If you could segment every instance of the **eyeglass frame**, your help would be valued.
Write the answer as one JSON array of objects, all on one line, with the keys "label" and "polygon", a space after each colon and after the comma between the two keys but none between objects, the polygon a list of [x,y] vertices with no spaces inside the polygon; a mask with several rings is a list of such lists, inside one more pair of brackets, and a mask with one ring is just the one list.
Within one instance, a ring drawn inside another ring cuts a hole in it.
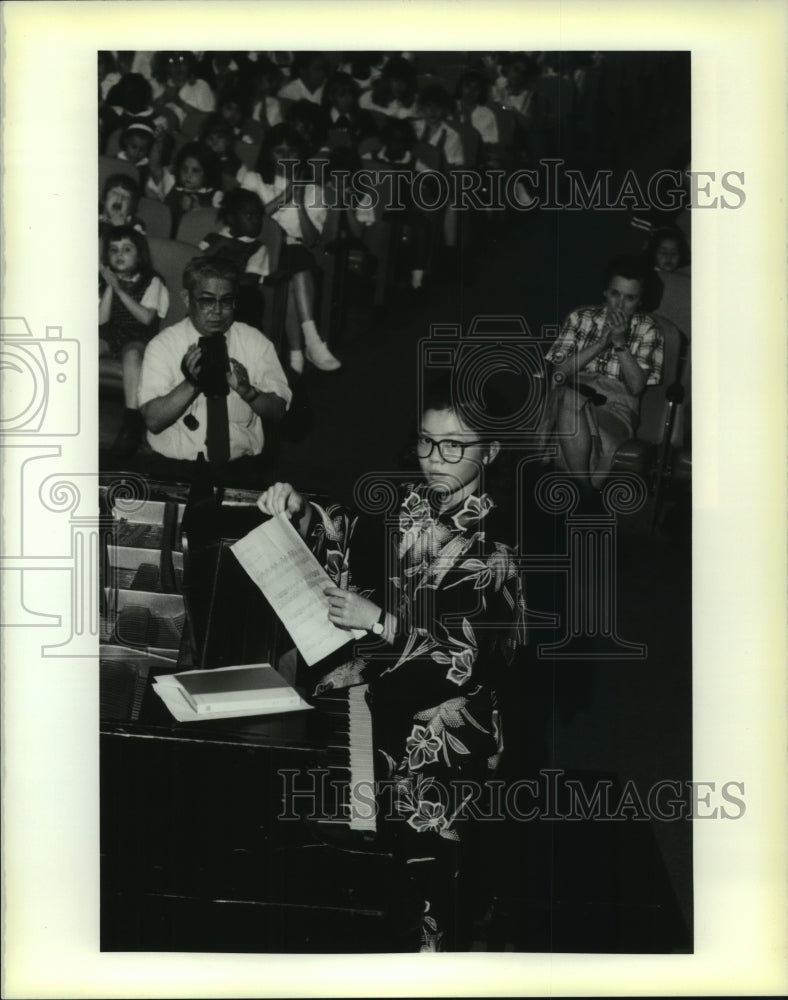
[{"label": "eyeglass frame", "polygon": [[[417,457],[425,459],[429,459],[432,455],[436,447],[441,460],[447,464],[458,464],[463,461],[465,454],[465,448],[482,443],[482,439],[476,439],[467,442],[450,439],[436,440],[426,435],[418,434],[416,442],[415,449]],[[443,451],[443,445],[447,444],[455,445],[460,448],[460,455],[455,459],[447,458]],[[419,453],[419,443],[423,441],[430,444],[429,451],[423,455]]]},{"label": "eyeglass frame", "polygon": [[237,301],[237,294],[216,297],[218,296],[199,295],[194,295],[193,300],[202,312],[216,311],[223,312],[232,310],[236,307]]}]

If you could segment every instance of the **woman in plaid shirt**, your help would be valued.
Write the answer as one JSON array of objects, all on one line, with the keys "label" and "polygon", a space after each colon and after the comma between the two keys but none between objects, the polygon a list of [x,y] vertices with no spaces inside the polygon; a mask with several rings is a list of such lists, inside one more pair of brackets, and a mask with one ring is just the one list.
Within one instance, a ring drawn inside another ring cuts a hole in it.
[{"label": "woman in plaid shirt", "polygon": [[618,446],[633,435],[639,416],[639,397],[646,386],[661,383],[663,362],[663,335],[655,319],[641,308],[648,278],[647,267],[638,257],[618,257],[607,266],[603,305],[582,307],[571,312],[564,322],[558,338],[548,353],[547,360],[554,366],[553,387],[548,407],[549,429],[558,436],[562,463],[571,473],[590,474],[592,485],[599,487],[607,474]]}]

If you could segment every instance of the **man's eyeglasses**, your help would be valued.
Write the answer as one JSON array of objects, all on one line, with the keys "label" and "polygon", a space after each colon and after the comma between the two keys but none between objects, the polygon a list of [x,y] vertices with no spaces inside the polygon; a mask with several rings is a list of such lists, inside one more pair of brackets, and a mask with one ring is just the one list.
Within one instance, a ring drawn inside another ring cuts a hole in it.
[{"label": "man's eyeglasses", "polygon": [[480,438],[472,441],[459,441],[447,439],[438,441],[421,434],[417,439],[416,446],[416,453],[419,458],[429,458],[437,446],[439,457],[448,464],[457,464],[463,459],[466,448],[480,443]]},{"label": "man's eyeglasses", "polygon": [[215,310],[228,311],[234,308],[236,301],[235,296],[225,296],[219,297],[202,295],[196,297],[195,300],[201,311],[206,312]]}]

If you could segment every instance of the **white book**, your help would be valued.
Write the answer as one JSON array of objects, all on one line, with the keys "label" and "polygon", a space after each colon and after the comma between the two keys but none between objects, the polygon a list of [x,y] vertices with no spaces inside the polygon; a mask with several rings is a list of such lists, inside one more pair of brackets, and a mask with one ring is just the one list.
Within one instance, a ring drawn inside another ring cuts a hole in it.
[{"label": "white book", "polygon": [[213,718],[225,718],[290,712],[310,708],[297,691],[268,664],[251,664],[212,669],[188,671],[160,676],[154,679],[154,689],[178,721],[190,721]]}]

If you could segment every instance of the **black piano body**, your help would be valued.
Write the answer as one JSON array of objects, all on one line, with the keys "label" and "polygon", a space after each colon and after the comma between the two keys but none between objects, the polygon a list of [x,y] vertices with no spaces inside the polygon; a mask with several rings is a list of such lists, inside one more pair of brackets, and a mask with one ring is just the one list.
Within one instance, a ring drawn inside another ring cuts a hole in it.
[{"label": "black piano body", "polygon": [[[129,518],[115,531],[113,560],[105,560],[105,608],[122,609],[106,624],[102,657],[101,785],[101,950],[308,953],[346,953],[412,950],[415,944],[401,928],[418,928],[417,902],[403,897],[403,881],[390,853],[357,836],[341,846],[324,843],[322,819],[343,822],[341,769],[338,773],[336,719],[341,716],[341,697],[330,714],[318,709],[260,717],[177,724],[152,689],[151,678],[160,672],[254,662],[278,663],[282,637],[272,610],[229,550],[231,544],[262,520],[251,495],[236,491],[219,495],[213,488],[195,485],[190,492],[152,483],[144,520],[160,518],[169,538],[147,531],[151,546],[146,572],[136,574],[151,586],[150,566],[159,564],[158,591],[128,591],[118,598],[116,565],[131,558],[118,553]],[[169,599],[183,599],[182,632],[177,654],[146,645],[145,634],[131,635],[127,623],[149,622]],[[117,687],[120,665],[136,674],[137,687],[124,707]],[[120,637],[116,626],[131,607]],[[147,618],[138,610],[148,600]],[[182,593],[162,594],[162,586]]]}]

